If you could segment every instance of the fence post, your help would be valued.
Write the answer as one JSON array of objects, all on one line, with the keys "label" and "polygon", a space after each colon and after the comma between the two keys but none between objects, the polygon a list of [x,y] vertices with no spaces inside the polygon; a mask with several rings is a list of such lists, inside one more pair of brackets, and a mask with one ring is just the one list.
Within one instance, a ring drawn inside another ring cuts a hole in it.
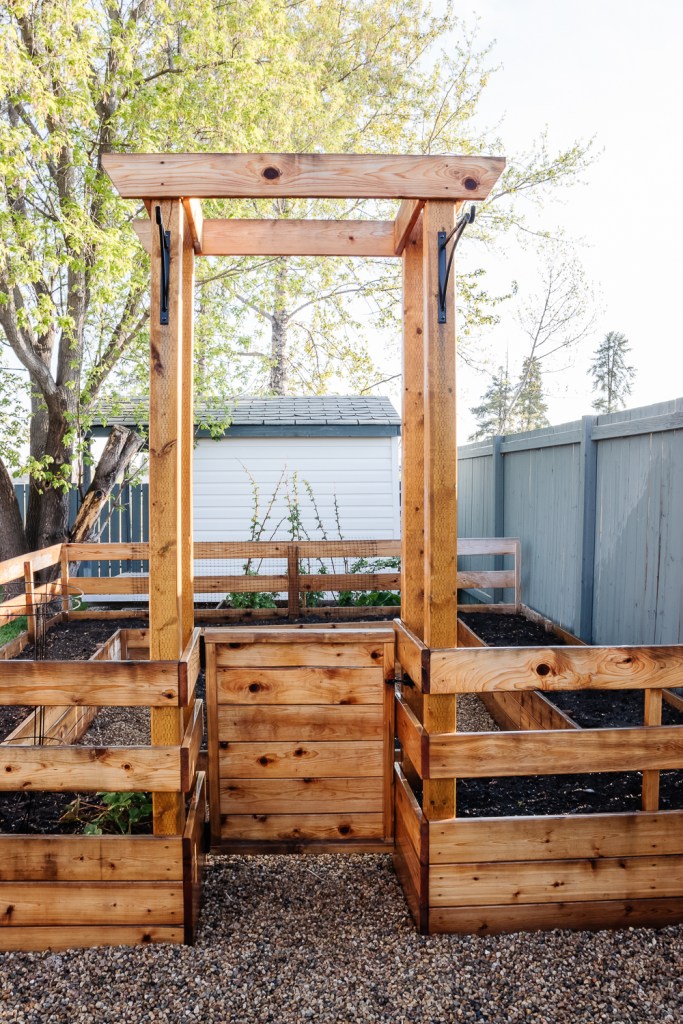
[{"label": "fence post", "polygon": [[299,550],[297,544],[288,544],[287,550],[288,554],[288,619],[296,618],[300,615],[299,604]]},{"label": "fence post", "polygon": [[578,603],[575,629],[579,637],[587,643],[592,642],[595,559],[596,505],[597,473],[597,446],[592,436],[593,427],[597,421],[596,416],[583,416],[581,423],[581,432],[579,478],[580,552],[578,591]]},{"label": "fence post", "polygon": [[27,621],[27,631],[29,640],[36,645],[38,637],[37,622],[37,613],[34,595],[34,583],[33,564],[31,560],[24,561],[24,577],[25,605]]},{"label": "fence post", "polygon": [[[504,480],[504,460],[501,447],[503,440],[502,436],[498,435],[492,438],[493,494],[493,513],[494,517],[493,532],[494,537],[505,537],[505,503]],[[494,570],[499,571],[504,569],[504,556],[498,554],[494,559]],[[493,594],[494,604],[503,601],[504,593],[501,589],[494,589]]]}]

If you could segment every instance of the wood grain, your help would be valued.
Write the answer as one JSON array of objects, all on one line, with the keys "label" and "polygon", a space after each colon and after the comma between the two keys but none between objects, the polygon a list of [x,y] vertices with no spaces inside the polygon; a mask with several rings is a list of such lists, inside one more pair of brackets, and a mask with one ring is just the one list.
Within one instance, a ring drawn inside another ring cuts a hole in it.
[{"label": "wood grain", "polygon": [[466,778],[600,772],[637,771],[653,769],[675,769],[683,767],[683,726],[661,726],[663,727],[510,732],[506,733],[432,734],[428,739],[428,757],[424,766],[431,776],[438,778],[458,775]]},{"label": "wood grain", "polygon": [[219,668],[234,667],[294,667],[319,666],[325,668],[368,668],[374,665],[381,667],[383,660],[383,645],[378,642],[342,642],[337,638],[333,641],[271,643],[261,641],[256,643],[240,643],[236,641],[219,645],[217,652],[217,664]]},{"label": "wood grain", "polygon": [[[152,203],[152,208],[160,207],[165,229],[170,231],[170,260],[168,310],[168,325],[160,325],[161,267],[159,232],[152,232],[150,330],[149,499],[149,571],[150,659],[179,659],[182,648],[181,478],[182,371],[184,211],[179,200],[164,201],[161,193]],[[154,834],[183,833],[184,805],[180,795],[166,795],[158,789],[153,793]],[[180,744],[183,728],[182,711],[167,708],[151,711],[151,740],[154,745]],[[191,190],[184,190],[183,194],[192,194]]]},{"label": "wood grain", "polygon": [[627,900],[650,897],[681,898],[682,856],[585,859],[540,862],[486,863],[438,865],[429,868],[430,906],[440,907],[531,903],[600,900],[607,894],[613,899]]},{"label": "wood grain", "polygon": [[223,839],[259,841],[311,841],[352,843],[356,840],[380,839],[383,831],[383,815],[379,813],[334,813],[314,814],[256,814],[240,815],[229,814],[221,821],[221,835]]},{"label": "wood grain", "polygon": [[122,926],[104,924],[89,926],[76,925],[66,926],[45,926],[0,928],[0,952],[58,951],[103,946],[124,946],[147,945],[162,943],[182,943],[184,939],[183,927],[136,925]]},{"label": "wood grain", "polygon": [[286,780],[220,780],[221,814],[260,814],[329,813],[332,807],[337,813],[366,812],[382,813],[383,790],[381,777],[363,779],[355,777],[344,779],[321,779],[317,778]]},{"label": "wood grain", "polygon": [[[202,256],[330,256],[395,257],[394,221],[362,221],[286,220],[266,219],[262,220],[206,219],[203,226]],[[144,250],[150,253],[152,223],[148,220],[135,220],[133,227]]]},{"label": "wood grain", "polygon": [[474,156],[426,156],[337,154],[241,154],[237,153],[123,154],[103,154],[103,166],[121,196],[131,198],[192,196],[198,198],[306,198],[429,198],[478,200],[486,198],[505,166],[505,158]]},{"label": "wood grain", "polygon": [[595,900],[591,901],[491,906],[482,907],[434,908],[429,911],[429,934],[447,933],[473,934],[485,936],[499,933],[567,928],[590,930],[638,927],[663,927],[683,921],[683,899],[655,899]]},{"label": "wood grain", "polygon": [[0,876],[3,881],[70,881],[182,881],[182,860],[181,841],[179,837],[50,835],[2,835],[0,839]]},{"label": "wood grain", "polygon": [[488,861],[539,860],[557,860],[583,857],[589,859],[683,854],[683,811],[667,811],[655,814],[629,813],[478,819],[458,819],[429,823],[429,847],[431,864],[478,862],[484,850]]},{"label": "wood grain", "polygon": [[217,708],[217,728],[219,741],[295,741],[305,737],[310,741],[331,740],[378,740],[382,738],[383,722],[383,709],[380,703],[351,705],[322,705],[318,704],[292,705],[221,706]]},{"label": "wood grain", "polygon": [[345,778],[383,776],[383,747],[381,742],[363,741],[344,742],[340,741],[325,742],[302,740],[298,741],[238,742],[222,743],[220,754],[220,777],[245,779],[288,778]]},{"label": "wood grain", "polygon": [[322,700],[329,704],[353,705],[382,703],[384,682],[381,669],[318,668],[300,669],[292,668],[278,669],[218,668],[217,673],[217,690],[219,704],[319,704]]},{"label": "wood grain", "polygon": [[21,926],[37,925],[42,927],[56,925],[131,925],[135,926],[181,924],[183,917],[183,886],[164,882],[92,882],[86,885],[81,882],[0,882],[0,934]]},{"label": "wood grain", "polygon": [[169,746],[144,747],[16,746],[0,746],[0,791],[19,790],[82,791],[144,791],[153,790],[172,793],[181,791],[181,764],[179,747]]},{"label": "wood grain", "polygon": [[647,647],[593,647],[487,648],[483,650],[431,650],[429,692],[442,693],[488,692],[499,690],[536,690],[549,691],[579,689],[635,689],[677,686],[683,670],[683,645]]}]

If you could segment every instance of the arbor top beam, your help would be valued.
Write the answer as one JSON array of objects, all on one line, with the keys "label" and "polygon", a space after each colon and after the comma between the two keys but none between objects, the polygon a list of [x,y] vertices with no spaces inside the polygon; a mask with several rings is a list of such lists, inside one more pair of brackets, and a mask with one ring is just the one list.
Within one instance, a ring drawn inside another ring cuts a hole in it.
[{"label": "arbor top beam", "polygon": [[486,198],[505,167],[505,158],[492,156],[321,154],[221,154],[199,153],[164,154],[110,154],[103,155],[103,166],[122,197],[144,199],[192,197],[199,198],[367,198],[481,200]]}]

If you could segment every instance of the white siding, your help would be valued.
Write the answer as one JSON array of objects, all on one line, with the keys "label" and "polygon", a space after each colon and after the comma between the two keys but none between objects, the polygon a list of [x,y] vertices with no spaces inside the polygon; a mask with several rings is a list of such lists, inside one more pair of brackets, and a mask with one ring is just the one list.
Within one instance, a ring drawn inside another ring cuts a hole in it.
[{"label": "white siding", "polygon": [[201,439],[196,446],[194,465],[194,540],[199,541],[244,540],[249,539],[253,512],[252,475],[260,490],[261,519],[284,472],[287,480],[281,486],[261,539],[287,539],[289,535],[288,510],[286,498],[287,485],[291,495],[297,473],[299,504],[305,529],[312,540],[322,539],[313,508],[302,482],[310,484],[328,539],[339,539],[339,531],[335,516],[335,496],[343,539],[383,539],[399,537],[398,436],[388,437],[328,438],[228,438],[216,441]]}]

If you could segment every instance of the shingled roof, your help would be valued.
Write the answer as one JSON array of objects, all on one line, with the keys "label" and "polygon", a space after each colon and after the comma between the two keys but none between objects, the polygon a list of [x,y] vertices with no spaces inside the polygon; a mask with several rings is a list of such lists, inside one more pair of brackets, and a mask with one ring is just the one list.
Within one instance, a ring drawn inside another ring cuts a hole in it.
[{"label": "shingled roof", "polygon": [[[327,436],[392,435],[400,433],[400,417],[389,399],[383,396],[352,395],[348,396],[311,396],[242,397],[231,407],[210,411],[198,405],[198,421],[230,419],[230,425],[225,431],[225,436]],[[99,415],[93,425],[93,433],[102,433],[115,424],[131,426],[147,423],[147,405],[138,400],[110,406],[101,406]]]}]

